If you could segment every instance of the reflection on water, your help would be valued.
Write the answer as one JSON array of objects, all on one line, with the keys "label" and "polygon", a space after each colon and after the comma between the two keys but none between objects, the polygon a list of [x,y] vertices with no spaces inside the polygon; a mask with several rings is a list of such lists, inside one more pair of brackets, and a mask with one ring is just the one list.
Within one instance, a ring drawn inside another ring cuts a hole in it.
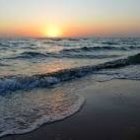
[{"label": "reflection on water", "polygon": [[0,68],[0,74],[1,76],[6,75],[14,75],[21,74],[26,75],[41,74],[55,72],[60,70],[73,68],[76,67],[86,66],[91,64],[94,65],[98,64],[103,62],[104,61],[94,59],[94,62],[93,60],[89,60],[83,59],[82,61],[79,59],[75,59],[75,61],[72,60],[74,59],[56,59],[52,58],[54,59],[46,59],[46,60],[42,62],[42,61],[37,62],[35,61],[33,65],[32,63],[34,62],[28,62],[22,61],[22,64],[21,61],[16,60],[14,63],[12,61],[10,67],[5,66],[1,67]]},{"label": "reflection on water", "polygon": [[53,61],[53,63],[51,62],[47,64],[41,64],[43,65],[38,64],[40,65],[36,67],[36,71],[40,72],[41,73],[48,73],[55,72],[60,70],[65,69],[72,66],[70,65],[74,62],[67,63],[67,62],[60,59]]},{"label": "reflection on water", "polygon": [[[50,105],[51,103],[51,108],[52,112],[56,112],[54,113],[58,114],[67,112],[67,109],[71,106],[73,106],[74,102],[76,102],[77,99],[78,101],[78,96],[72,95],[68,95],[63,92],[57,92],[55,95],[51,96],[50,101],[51,101]],[[64,113],[63,115],[65,115]]]},{"label": "reflection on water", "polygon": [[59,70],[65,69],[69,67],[72,67],[74,63],[75,62],[69,61],[69,63],[63,60],[59,59],[54,59],[56,60],[51,60],[49,61],[48,59],[46,63],[43,62],[37,63],[33,65],[29,62],[26,62],[20,63],[18,60],[16,64],[15,62],[12,67],[11,65],[9,69],[8,66],[6,70],[6,67],[0,67],[0,75],[15,75],[19,74],[30,75],[40,73],[48,73],[55,72]]},{"label": "reflection on water", "polygon": [[52,53],[58,53],[63,50],[63,47],[61,46],[57,46],[53,45],[55,46],[51,46],[47,48],[47,52]]}]

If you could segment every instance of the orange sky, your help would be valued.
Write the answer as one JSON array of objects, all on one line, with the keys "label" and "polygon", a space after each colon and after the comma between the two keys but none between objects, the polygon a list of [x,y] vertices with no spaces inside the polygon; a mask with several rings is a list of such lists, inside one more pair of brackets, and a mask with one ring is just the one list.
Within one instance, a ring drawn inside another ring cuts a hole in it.
[{"label": "orange sky", "polygon": [[58,0],[29,0],[31,1],[25,0],[0,0],[0,36],[23,36],[46,37],[54,37],[89,36],[100,36],[123,35],[128,35],[126,36],[133,35],[140,35],[140,17],[138,13],[140,13],[139,7],[140,1],[136,0],[105,0],[89,0],[62,0],[58,2]]}]

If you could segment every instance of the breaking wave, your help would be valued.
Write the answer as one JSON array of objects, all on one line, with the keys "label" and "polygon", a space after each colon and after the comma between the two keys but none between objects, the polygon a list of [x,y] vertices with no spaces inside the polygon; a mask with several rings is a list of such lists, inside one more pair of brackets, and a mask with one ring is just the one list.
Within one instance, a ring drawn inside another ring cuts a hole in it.
[{"label": "breaking wave", "polygon": [[85,66],[76,68],[61,70],[56,72],[44,74],[40,74],[29,76],[18,75],[12,76],[5,76],[0,78],[0,95],[5,95],[5,93],[18,90],[25,90],[32,89],[36,87],[49,87],[55,84],[57,84],[61,82],[66,81],[77,78],[79,78],[86,75],[100,70],[107,69],[113,69],[120,68],[126,66],[138,64],[140,64],[140,54],[137,54],[133,56],[129,56],[128,58],[120,59],[109,62],[104,63],[102,64],[91,66]]}]

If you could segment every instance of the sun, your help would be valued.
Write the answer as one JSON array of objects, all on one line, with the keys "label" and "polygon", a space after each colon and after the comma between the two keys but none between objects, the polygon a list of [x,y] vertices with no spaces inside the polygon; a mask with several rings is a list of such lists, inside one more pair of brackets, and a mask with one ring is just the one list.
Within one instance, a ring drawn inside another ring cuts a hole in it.
[{"label": "sun", "polygon": [[62,35],[62,31],[59,27],[52,25],[48,27],[46,28],[48,29],[45,29],[44,35],[48,37],[54,38],[59,37],[63,36]]}]

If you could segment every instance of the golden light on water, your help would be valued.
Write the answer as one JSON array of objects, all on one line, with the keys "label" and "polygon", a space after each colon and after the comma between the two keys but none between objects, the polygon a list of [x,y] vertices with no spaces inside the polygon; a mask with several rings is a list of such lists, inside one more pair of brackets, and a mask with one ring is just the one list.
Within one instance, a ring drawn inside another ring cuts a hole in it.
[{"label": "golden light on water", "polygon": [[62,29],[61,28],[57,26],[51,25],[50,27],[49,25],[47,29],[45,29],[44,34],[44,36],[53,38],[57,37],[61,37],[62,35]]}]

